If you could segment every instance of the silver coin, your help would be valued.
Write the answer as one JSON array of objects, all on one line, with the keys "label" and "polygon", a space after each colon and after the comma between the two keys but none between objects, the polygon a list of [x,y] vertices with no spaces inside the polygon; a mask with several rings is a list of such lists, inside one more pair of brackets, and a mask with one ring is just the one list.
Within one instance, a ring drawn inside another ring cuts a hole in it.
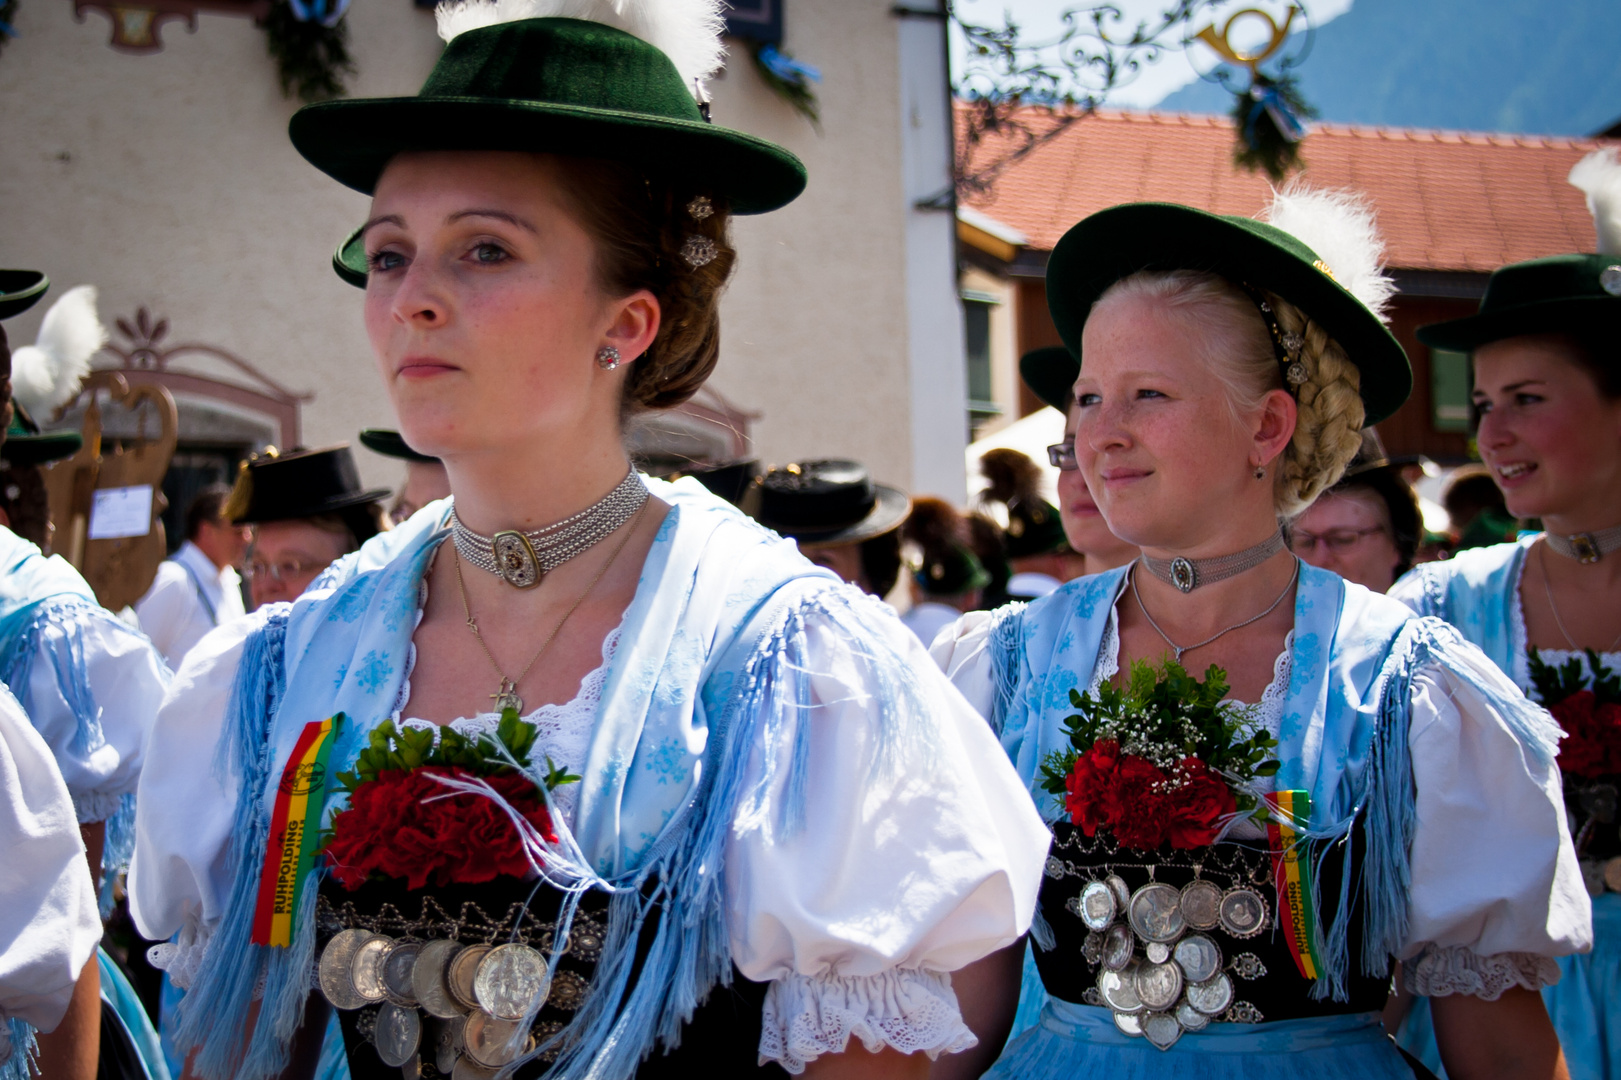
[{"label": "silver coin", "polygon": [[1204,982],[1212,978],[1220,970],[1222,959],[1220,949],[1212,939],[1202,934],[1192,934],[1179,941],[1175,947],[1174,954],[1176,962],[1189,982]]},{"label": "silver coin", "polygon": [[1160,1012],[1172,1008],[1181,996],[1184,982],[1181,970],[1177,965],[1169,963],[1145,964],[1137,969],[1134,984],[1137,996],[1147,1011]]},{"label": "silver coin", "polygon": [[1167,1050],[1179,1039],[1183,1031],[1182,1026],[1174,1015],[1164,1012],[1156,1012],[1142,1018],[1142,1028],[1145,1039],[1160,1050]]},{"label": "silver coin", "polygon": [[1178,1021],[1186,1031],[1200,1031],[1210,1023],[1210,1017],[1200,1012],[1185,1000],[1176,1007],[1175,1014]]},{"label": "silver coin", "polygon": [[416,1055],[421,1036],[421,1021],[415,1009],[399,1006],[391,1002],[383,1005],[378,1013],[372,1037],[378,1056],[385,1064],[396,1068],[404,1065]]},{"label": "silver coin", "polygon": [[1242,939],[1256,936],[1264,930],[1267,918],[1267,905],[1260,893],[1250,887],[1234,888],[1223,896],[1220,907],[1220,926],[1230,935]]},{"label": "silver coin", "polygon": [[465,1055],[486,1068],[499,1068],[512,1062],[519,1056],[523,1046],[523,1026],[521,1022],[498,1019],[483,1011],[475,1011],[468,1016],[464,1031]]},{"label": "silver coin", "polygon": [[1126,909],[1130,901],[1130,890],[1126,882],[1119,875],[1111,874],[1104,881],[1113,892],[1121,911]]},{"label": "silver coin", "polygon": [[1162,883],[1151,883],[1138,889],[1132,896],[1128,910],[1128,918],[1133,930],[1147,942],[1172,942],[1181,934],[1186,925],[1180,906],[1180,890]]},{"label": "silver coin", "polygon": [[416,960],[423,946],[421,942],[396,942],[383,956],[380,967],[385,995],[390,1002],[401,1007],[414,1008],[418,1003],[414,993],[412,976]]},{"label": "silver coin", "polygon": [[331,939],[322,953],[318,969],[319,986],[323,996],[336,1008],[344,1011],[357,1009],[368,1003],[367,999],[358,993],[352,978],[352,968],[355,951],[372,935],[370,931],[356,928],[342,930]]},{"label": "silver coin", "polygon": [[1090,930],[1083,942],[1081,949],[1083,957],[1089,964],[1097,965],[1101,962],[1105,937],[1102,933]]},{"label": "silver coin", "polygon": [[1219,924],[1222,890],[1212,882],[1204,880],[1195,880],[1184,887],[1181,893],[1181,905],[1184,918],[1189,926],[1197,930],[1211,930]]},{"label": "silver coin", "polygon": [[1080,918],[1089,929],[1102,931],[1107,928],[1114,920],[1118,912],[1118,905],[1114,892],[1104,882],[1092,881],[1086,884],[1080,895]]},{"label": "silver coin", "polygon": [[467,1012],[478,1008],[475,987],[475,978],[479,964],[493,948],[487,944],[477,944],[464,949],[451,960],[447,969],[447,985],[453,999]]},{"label": "silver coin", "polygon": [[447,1075],[451,1073],[460,1054],[458,1026],[466,1022],[460,1015],[452,1019],[436,1019],[430,1022],[430,1027],[434,1060],[437,1071]]},{"label": "silver coin", "polygon": [[1107,1006],[1116,1013],[1135,1013],[1143,1010],[1143,1005],[1137,994],[1135,986],[1135,978],[1137,963],[1133,962],[1126,970],[1117,972],[1105,969],[1098,975],[1097,986]]},{"label": "silver coin", "polygon": [[428,942],[419,952],[412,970],[412,992],[423,1011],[436,1018],[448,1019],[461,1015],[461,1010],[451,997],[447,981],[448,964],[462,948],[458,943],[442,939]]},{"label": "silver coin", "polygon": [[1232,1003],[1234,996],[1232,983],[1225,973],[1219,973],[1212,979],[1205,982],[1188,985],[1186,989],[1187,1002],[1195,1009],[1209,1016],[1217,1016],[1226,1010]]},{"label": "silver coin", "polygon": [[495,948],[480,962],[474,982],[475,996],[481,1008],[497,1019],[517,1021],[531,1015],[543,1004],[549,991],[550,979],[545,959],[537,950],[521,944],[507,944]]},{"label": "silver coin", "polygon": [[1105,968],[1112,970],[1123,970],[1131,960],[1135,946],[1134,939],[1131,931],[1126,925],[1115,925],[1108,930],[1104,937],[1102,953],[1102,962]]},{"label": "silver coin", "polygon": [[384,935],[373,935],[356,948],[351,965],[351,980],[356,991],[366,1002],[382,1001],[386,995],[383,982],[381,964],[394,940]]},{"label": "silver coin", "polygon": [[1113,1012],[1113,1019],[1118,1029],[1125,1034],[1132,1037],[1139,1037],[1143,1035],[1140,1019],[1137,1015],[1118,1012]]},{"label": "silver coin", "polygon": [[449,1074],[453,1080],[492,1080],[499,1075],[499,1068],[486,1068],[475,1063],[471,1058],[464,1055],[457,1059],[453,1069]]},{"label": "silver coin", "polygon": [[1145,947],[1145,955],[1151,963],[1160,964],[1165,963],[1169,958],[1171,954],[1170,946],[1161,942],[1152,942]]}]

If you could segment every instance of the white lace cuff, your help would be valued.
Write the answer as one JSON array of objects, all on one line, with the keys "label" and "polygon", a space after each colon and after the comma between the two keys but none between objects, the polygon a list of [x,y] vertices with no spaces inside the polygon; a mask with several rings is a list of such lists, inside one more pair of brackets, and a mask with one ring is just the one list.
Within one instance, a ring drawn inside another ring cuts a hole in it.
[{"label": "white lace cuff", "polygon": [[82,825],[105,821],[115,815],[121,807],[123,793],[113,794],[101,792],[76,792],[71,794],[78,822]]},{"label": "white lace cuff", "polygon": [[1560,973],[1556,960],[1533,953],[1513,952],[1482,956],[1465,946],[1440,947],[1429,945],[1416,957],[1402,964],[1406,986],[1417,996],[1438,997],[1461,994],[1495,1002],[1509,987],[1519,986],[1535,992],[1559,981]]},{"label": "white lace cuff", "polygon": [[907,1054],[922,1050],[933,1060],[943,1053],[957,1053],[977,1045],[977,1039],[963,1021],[948,974],[918,970],[891,969],[875,976],[814,978],[794,974],[770,984],[763,1007],[759,1062],[777,1061],[789,1074],[801,1074],[807,1064],[824,1054],[844,1053],[851,1037],[858,1036],[868,1051],[876,1053],[887,1045]]},{"label": "white lace cuff", "polygon": [[152,945],[148,951],[148,959],[152,966],[167,973],[170,981],[180,990],[189,990],[199,969],[213,934],[213,928],[201,926],[195,914],[188,911],[180,932],[169,942]]}]

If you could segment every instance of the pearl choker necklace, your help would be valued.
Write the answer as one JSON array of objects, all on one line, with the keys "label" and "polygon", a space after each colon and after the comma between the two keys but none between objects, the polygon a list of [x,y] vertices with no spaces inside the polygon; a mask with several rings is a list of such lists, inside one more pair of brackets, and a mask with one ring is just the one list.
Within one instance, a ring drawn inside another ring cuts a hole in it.
[{"label": "pearl choker necklace", "polygon": [[650,494],[640,476],[633,470],[599,502],[568,518],[530,533],[507,529],[487,538],[466,527],[452,509],[453,539],[459,556],[471,565],[498,576],[517,589],[536,587],[547,573],[584,552],[626,524],[642,506]]},{"label": "pearl choker necklace", "polygon": [[1202,584],[1209,584],[1229,578],[1260,565],[1286,548],[1281,530],[1259,544],[1231,555],[1204,559],[1188,559],[1180,556],[1169,560],[1157,559],[1143,554],[1140,561],[1156,578],[1175,587],[1186,595]]},{"label": "pearl choker necklace", "polygon": [[1603,555],[1621,549],[1621,525],[1594,532],[1563,535],[1546,532],[1544,537],[1548,545],[1555,553],[1583,564],[1597,563]]}]

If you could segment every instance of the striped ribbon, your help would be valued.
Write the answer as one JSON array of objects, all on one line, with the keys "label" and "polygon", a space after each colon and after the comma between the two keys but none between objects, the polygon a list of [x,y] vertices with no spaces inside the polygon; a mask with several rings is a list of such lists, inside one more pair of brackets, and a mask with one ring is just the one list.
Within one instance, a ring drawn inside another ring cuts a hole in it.
[{"label": "striped ribbon", "polygon": [[1280,925],[1297,969],[1306,980],[1316,980],[1324,968],[1316,931],[1313,897],[1311,860],[1302,834],[1309,825],[1312,807],[1310,792],[1303,790],[1284,790],[1265,795],[1270,810],[1268,830],[1275,875]]},{"label": "striped ribbon", "polygon": [[259,887],[251,939],[255,944],[285,947],[291,943],[295,914],[319,845],[319,828],[328,792],[334,783],[328,768],[328,758],[345,714],[339,713],[325,720],[307,722],[283,771],[276,793],[271,825]]}]

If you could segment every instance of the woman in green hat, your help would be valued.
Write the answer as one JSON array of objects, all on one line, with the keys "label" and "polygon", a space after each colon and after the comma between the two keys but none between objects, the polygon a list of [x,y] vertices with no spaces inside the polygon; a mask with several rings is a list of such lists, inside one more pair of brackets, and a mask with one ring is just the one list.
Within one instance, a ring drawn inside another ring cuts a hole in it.
[{"label": "woman in green hat", "polygon": [[[1360,429],[1393,413],[1411,388],[1407,359],[1378,314],[1389,294],[1371,215],[1348,195],[1294,190],[1277,195],[1266,223],[1165,204],[1119,205],[1080,222],[1055,247],[1047,272],[1048,305],[1077,365],[1075,457],[1113,533],[1143,549],[1130,566],[1075,581],[1031,605],[968,617],[932,650],[970,701],[984,709],[1055,835],[1031,940],[1048,999],[1039,1023],[1009,1044],[991,1075],[1390,1078],[1414,1075],[1379,1024],[1395,958],[1414,992],[1433,995],[1452,1077],[1562,1077],[1559,1047],[1536,991],[1558,976],[1554,957],[1585,948],[1591,929],[1557,792],[1554,724],[1452,628],[1295,558],[1280,528],[1338,479],[1361,445]],[[1016,997],[1019,955],[1012,949],[956,982],[965,1000],[981,1000],[994,982]]]},{"label": "woman in green hat", "polygon": [[1541,520],[1544,530],[1514,542],[1470,549],[1444,562],[1421,565],[1396,585],[1391,595],[1455,625],[1528,694],[1555,712],[1566,732],[1558,758],[1584,880],[1592,896],[1595,942],[1592,953],[1561,958],[1562,979],[1543,993],[1575,1077],[1621,1078],[1621,896],[1621,836],[1617,830],[1613,794],[1621,780],[1621,618],[1621,367],[1615,352],[1621,321],[1621,168],[1612,149],[1591,154],[1571,172],[1571,181],[1586,192],[1597,223],[1599,253],[1562,255],[1506,266],[1493,273],[1477,315],[1420,328],[1419,338],[1431,346],[1470,353],[1480,452],[1513,517]]},{"label": "woman in green hat", "polygon": [[172,979],[189,987],[175,1034],[199,1077],[265,1078],[296,1062],[329,1004],[337,1009],[352,1075],[627,1077],[714,1075],[924,1076],[932,1058],[972,1046],[948,974],[1019,939],[1030,921],[1047,836],[990,733],[887,607],[840,581],[692,480],[658,483],[631,470],[622,439],[626,414],[678,405],[700,388],[719,358],[719,295],[734,266],[730,217],[784,206],[806,183],[801,163],[781,148],[709,122],[702,86],[721,58],[719,6],[707,0],[500,0],[441,8],[446,51],[417,98],[311,105],[293,118],[292,141],[321,170],[373,196],[368,222],[338,253],[339,274],[365,288],[365,323],[406,443],[445,462],[453,500],[346,555],[292,604],[272,604],[195,648],[150,743],[153,771],[131,883],[133,913]]}]

